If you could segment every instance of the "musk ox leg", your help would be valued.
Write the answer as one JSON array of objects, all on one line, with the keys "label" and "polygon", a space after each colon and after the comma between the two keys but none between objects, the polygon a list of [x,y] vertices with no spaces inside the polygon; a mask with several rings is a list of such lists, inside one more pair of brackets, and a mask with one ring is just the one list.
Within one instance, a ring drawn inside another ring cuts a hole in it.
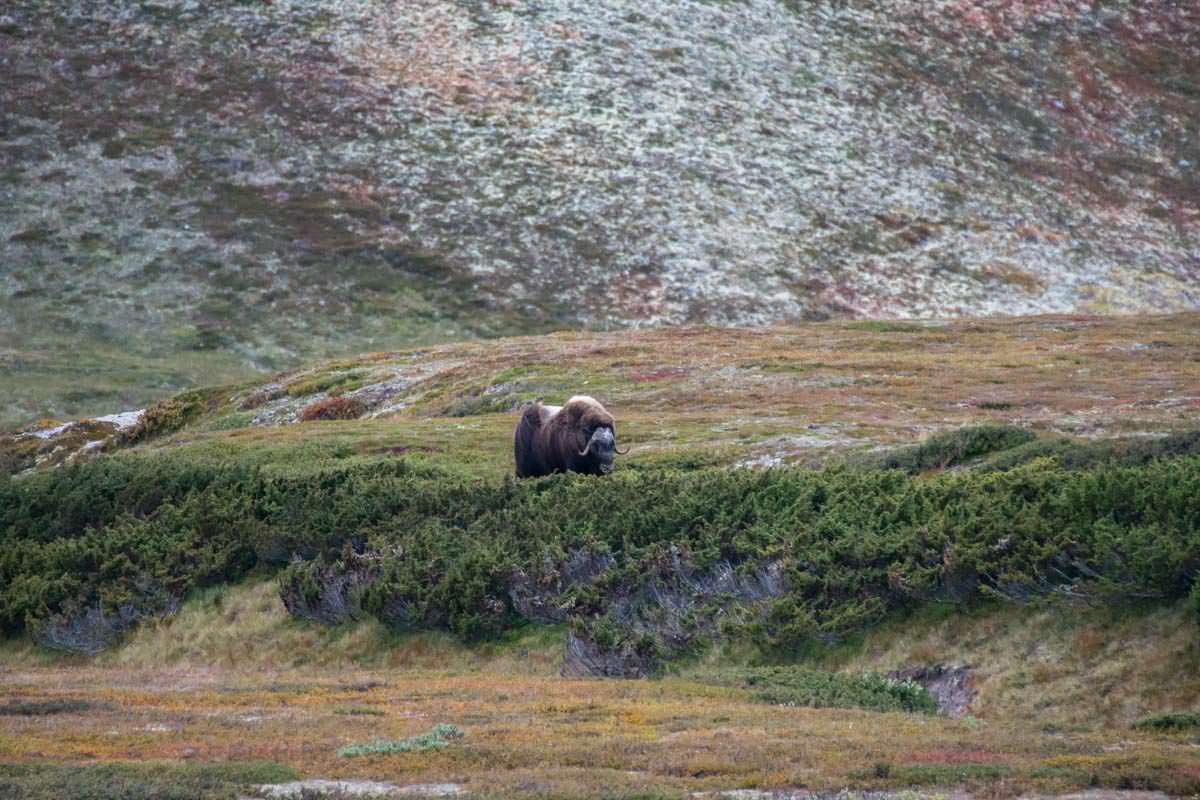
[{"label": "musk ox leg", "polygon": [[533,403],[525,408],[515,430],[514,439],[514,451],[517,477],[534,477],[546,474],[536,447],[536,438],[542,424],[542,412],[540,403]]}]

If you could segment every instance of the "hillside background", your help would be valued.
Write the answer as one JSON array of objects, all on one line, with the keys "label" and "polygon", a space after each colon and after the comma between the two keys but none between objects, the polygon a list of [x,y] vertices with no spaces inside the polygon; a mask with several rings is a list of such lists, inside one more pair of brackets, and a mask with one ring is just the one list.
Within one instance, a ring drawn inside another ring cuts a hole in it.
[{"label": "hillside background", "polygon": [[144,406],[183,387],[232,381],[330,356],[483,336],[675,323],[753,324],[830,318],[1179,311],[1200,307],[1200,10],[1181,2],[782,0],[615,0],[601,5],[573,0],[198,2],[194,0],[60,3],[16,0],[0,14],[0,269],[1,426]]},{"label": "hillside background", "polygon": [[[1200,5],[1170,0],[4,0],[0,19],[0,796],[26,800],[318,796],[294,779],[394,781],[395,796],[644,798],[947,797],[1200,797]],[[622,457],[612,476],[512,477],[514,416],[526,402],[591,393],[613,410]]]}]

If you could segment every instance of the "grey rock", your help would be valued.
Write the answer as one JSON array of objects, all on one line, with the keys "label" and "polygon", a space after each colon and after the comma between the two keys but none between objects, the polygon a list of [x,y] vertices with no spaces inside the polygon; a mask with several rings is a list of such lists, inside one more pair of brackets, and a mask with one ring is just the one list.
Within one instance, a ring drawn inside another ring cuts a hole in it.
[{"label": "grey rock", "polygon": [[343,780],[312,779],[279,784],[265,784],[257,787],[256,797],[274,800],[306,800],[318,797],[340,800],[354,798],[428,797],[446,797],[462,794],[464,790],[456,783],[399,785],[393,783],[351,779]]}]

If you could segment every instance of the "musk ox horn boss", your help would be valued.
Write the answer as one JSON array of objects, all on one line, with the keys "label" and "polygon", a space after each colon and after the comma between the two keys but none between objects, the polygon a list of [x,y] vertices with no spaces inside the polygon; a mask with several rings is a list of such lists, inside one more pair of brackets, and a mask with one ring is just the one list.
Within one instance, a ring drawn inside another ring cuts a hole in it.
[{"label": "musk ox horn boss", "polygon": [[514,443],[517,477],[534,477],[567,471],[596,475],[608,474],[613,470],[614,454],[625,454],[616,448],[614,419],[599,402],[589,396],[572,396],[562,407],[543,405],[540,401],[528,405],[524,410],[515,430]]}]

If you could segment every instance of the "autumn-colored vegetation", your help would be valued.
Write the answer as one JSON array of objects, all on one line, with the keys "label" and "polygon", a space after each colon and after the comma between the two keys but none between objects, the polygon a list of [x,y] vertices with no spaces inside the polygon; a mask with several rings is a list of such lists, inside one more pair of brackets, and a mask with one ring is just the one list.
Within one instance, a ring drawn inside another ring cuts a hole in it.
[{"label": "autumn-colored vegetation", "polygon": [[305,422],[317,420],[340,420],[355,419],[359,417],[365,412],[366,406],[360,401],[351,398],[341,397],[332,397],[312,403],[301,412],[300,420]]},{"label": "autumn-colored vegetation", "polygon": [[[125,648],[89,662],[55,661],[10,645],[0,648],[1,684],[14,703],[87,698],[91,708],[42,716],[0,716],[0,787],[24,785],[40,800],[43,785],[84,787],[106,775],[138,788],[156,774],[182,778],[225,768],[222,781],[190,797],[229,797],[232,787],[304,777],[384,779],[402,785],[454,782],[473,795],[496,797],[685,797],[691,792],[739,788],[824,790],[913,787],[933,798],[957,787],[985,797],[1135,786],[1186,796],[1196,791],[1198,759],[1187,732],[1132,729],[1126,719],[1107,726],[1099,712],[1110,673],[1129,678],[1138,660],[1155,662],[1163,684],[1138,683],[1162,692],[1187,663],[1174,654],[1180,640],[1161,646],[1135,638],[1142,629],[1179,626],[1178,614],[1122,616],[1107,610],[1035,618],[1039,631],[1024,630],[1029,645],[1067,649],[1081,636],[1105,635],[1139,642],[1140,654],[1072,655],[1058,662],[1093,683],[1079,694],[1063,680],[1023,674],[1007,666],[988,681],[1025,682],[1005,704],[957,721],[928,714],[794,706],[766,697],[737,670],[715,663],[653,681],[567,680],[557,677],[558,646],[529,632],[483,647],[467,647],[435,634],[389,636],[370,626],[335,629],[288,620],[273,596],[269,582],[204,593],[173,619],[139,631]],[[979,659],[996,631],[1017,629],[1015,615],[984,613],[908,624],[908,635],[924,636],[955,627],[964,639],[944,654]],[[398,742],[428,733],[439,724],[452,725],[464,735],[442,748],[338,758],[340,748],[379,741]],[[713,681],[705,671],[734,675],[734,681]],[[1130,693],[1130,702],[1153,703],[1145,694]],[[1025,653],[1026,670],[1044,662]],[[1027,720],[1013,711],[1036,711]]]},{"label": "autumn-colored vegetation", "polygon": [[[1052,319],[959,323],[855,322],[760,330],[697,329],[501,340],[347,359],[253,384],[214,388],[161,402],[128,435],[0,483],[0,660],[7,703],[0,705],[1,788],[31,798],[179,784],[202,797],[234,796],[262,776],[380,777],[406,784],[452,781],[477,794],[603,796],[640,789],[671,797],[718,788],[963,787],[995,795],[1129,785],[1192,792],[1197,763],[1180,720],[1197,712],[1197,451],[1191,387],[1199,373],[1194,316],[1134,320]],[[581,390],[604,397],[631,452],[610,478],[511,479],[511,406]],[[980,694],[966,721],[929,716],[923,691],[881,677],[902,665],[970,662]],[[337,758],[341,747],[394,748],[443,724],[464,732],[447,747]],[[648,683],[563,679],[573,649],[620,674],[651,674]],[[362,404],[361,418],[296,425],[313,404],[343,398]],[[100,655],[52,655],[34,641]]]},{"label": "autumn-colored vegetation", "polygon": [[[245,452],[256,462],[403,453],[407,457],[494,479],[511,470],[512,409],[539,396],[556,403],[581,390],[594,395],[617,415],[620,440],[635,447],[624,463],[635,468],[657,464],[824,463],[864,449],[914,443],[937,431],[994,423],[1016,425],[1065,444],[1084,439],[1159,435],[1187,429],[1200,412],[1200,316],[1182,315],[1137,318],[1061,317],[932,322],[884,320],[748,329],[698,328],[512,338],[365,355],[164,401],[163,411],[188,409],[188,419],[157,411],[148,418],[161,421],[141,439],[159,448],[186,444],[194,453]],[[82,444],[19,435],[0,436],[0,464],[12,472],[72,460]],[[359,420],[295,428],[305,407],[331,396],[359,400],[367,409]]]}]

